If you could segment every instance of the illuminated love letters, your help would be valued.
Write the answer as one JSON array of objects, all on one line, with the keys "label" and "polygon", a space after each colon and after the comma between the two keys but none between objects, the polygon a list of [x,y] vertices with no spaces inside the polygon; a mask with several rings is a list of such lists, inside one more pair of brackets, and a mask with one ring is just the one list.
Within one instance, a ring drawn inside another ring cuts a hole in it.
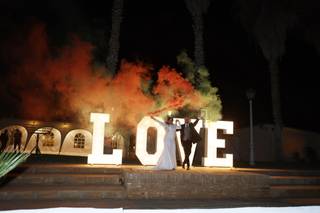
[{"label": "illuminated love letters", "polygon": [[92,147],[92,154],[88,154],[88,161],[87,159],[88,164],[115,164],[117,165],[122,164],[122,150],[120,149],[113,149],[113,154],[103,154],[104,146],[105,122],[106,123],[108,123],[110,119],[109,114],[97,113],[91,113],[90,118],[91,122],[93,122],[93,126]]},{"label": "illuminated love letters", "polygon": [[[149,117],[144,117],[139,123],[137,127],[136,142],[136,155],[140,161],[143,165],[154,165],[158,162],[157,161],[160,156],[163,149],[163,141],[165,133],[165,129],[158,123],[153,120]],[[157,132],[157,143],[156,152],[153,154],[149,154],[147,151],[147,132],[149,127],[153,127],[156,128]]]},{"label": "illuminated love letters", "polygon": [[204,166],[208,167],[212,166],[223,167],[232,167],[233,165],[233,155],[231,154],[226,154],[226,158],[218,158],[217,155],[217,148],[225,148],[225,140],[223,139],[217,139],[217,129],[221,129],[224,130],[224,133],[229,134],[233,134],[233,122],[223,121],[218,121],[216,122],[209,122],[207,126],[208,126],[208,133],[206,142],[205,147],[206,153],[206,157],[204,157]]},{"label": "illuminated love letters", "polygon": [[[162,151],[165,131],[160,125],[149,117],[144,117],[137,126],[136,145],[136,155],[143,165],[155,165]],[[205,156],[203,159],[203,166],[210,167],[216,166],[219,167],[233,167],[233,154],[227,154],[225,158],[217,158],[217,148],[225,148],[225,140],[221,139],[217,139],[217,129],[222,129],[227,134],[233,134],[233,122],[229,121],[219,121],[215,122],[205,122],[208,129],[205,144]],[[91,122],[93,122],[92,152],[92,154],[88,155],[88,164],[122,164],[122,149],[113,149],[113,154],[103,154],[103,148],[105,127],[105,123],[109,123],[109,114],[97,113],[91,113]],[[147,153],[147,132],[149,127],[153,127],[157,129],[157,145],[156,152],[152,154]],[[182,159],[185,156],[179,140],[179,148]],[[191,163],[193,158],[195,146],[191,155]],[[196,129],[198,132],[200,128],[198,123]]]}]

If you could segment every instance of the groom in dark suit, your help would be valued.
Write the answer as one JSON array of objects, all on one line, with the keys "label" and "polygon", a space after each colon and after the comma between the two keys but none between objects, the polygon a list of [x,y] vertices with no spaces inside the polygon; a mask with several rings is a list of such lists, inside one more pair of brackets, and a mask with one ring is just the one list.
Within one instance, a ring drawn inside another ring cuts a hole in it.
[{"label": "groom in dark suit", "polygon": [[180,131],[180,136],[182,145],[184,150],[185,156],[185,158],[182,164],[182,168],[185,169],[185,164],[187,164],[187,170],[191,169],[190,168],[189,155],[190,157],[191,151],[192,143],[197,143],[201,141],[201,137],[197,131],[195,130],[195,126],[196,126],[199,120],[200,119],[195,119],[197,120],[193,123],[191,122],[189,117],[185,117],[184,119],[185,123],[181,125],[181,129],[177,129],[177,131]]}]

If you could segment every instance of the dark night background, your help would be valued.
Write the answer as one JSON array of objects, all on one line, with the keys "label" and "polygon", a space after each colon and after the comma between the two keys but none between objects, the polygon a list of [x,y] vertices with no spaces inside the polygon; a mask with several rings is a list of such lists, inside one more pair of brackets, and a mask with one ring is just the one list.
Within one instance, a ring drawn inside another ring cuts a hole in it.
[{"label": "dark night background", "polygon": [[[205,24],[204,33],[205,62],[209,70],[212,85],[218,87],[223,107],[223,120],[233,120],[236,128],[249,126],[249,105],[245,93],[248,88],[253,88],[257,91],[253,104],[254,124],[272,123],[272,111],[270,89],[270,75],[268,69],[268,64],[254,40],[245,30],[238,19],[235,1],[229,0],[216,0],[211,2],[210,8],[204,19]],[[177,66],[176,57],[182,50],[186,50],[189,56],[193,57],[193,36],[191,16],[182,0],[170,1],[125,0],[120,37],[120,59],[126,59],[130,61],[141,60],[147,63],[153,64],[155,68],[159,68],[163,65]],[[302,1],[306,3],[301,9],[296,26],[289,30],[286,45],[286,51],[280,62],[280,79],[283,120],[286,127],[290,127],[313,131],[320,133],[320,125],[318,124],[320,104],[318,102],[319,81],[316,74],[320,70],[319,55],[316,44],[320,36],[308,36],[307,32],[318,32],[317,28],[319,5],[316,1]],[[19,34],[19,27],[29,22],[36,21],[45,23],[49,38],[53,45],[62,45],[67,42],[67,38],[70,33],[75,33],[83,39],[96,43],[100,43],[111,28],[111,17],[112,1],[59,0],[55,1],[13,0],[2,0],[0,4],[1,27],[1,46],[12,33]],[[1,82],[6,74],[6,65],[1,58]],[[0,115],[5,118],[9,107],[4,107]],[[1,49],[2,55],[5,50],[2,45]],[[105,52],[102,43],[101,52]]]}]

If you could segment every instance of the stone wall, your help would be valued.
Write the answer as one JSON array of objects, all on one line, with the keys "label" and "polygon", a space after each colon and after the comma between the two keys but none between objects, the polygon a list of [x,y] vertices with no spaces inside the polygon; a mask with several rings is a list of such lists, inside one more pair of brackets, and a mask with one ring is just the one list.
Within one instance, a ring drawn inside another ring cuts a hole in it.
[{"label": "stone wall", "polygon": [[190,199],[213,198],[259,198],[268,196],[269,188],[269,177],[265,175],[246,173],[227,171],[229,172],[209,172],[203,171],[199,172],[171,171],[146,171],[133,170],[124,172],[125,184],[127,190],[128,198],[136,199],[140,198],[153,199],[151,198],[174,199]]}]

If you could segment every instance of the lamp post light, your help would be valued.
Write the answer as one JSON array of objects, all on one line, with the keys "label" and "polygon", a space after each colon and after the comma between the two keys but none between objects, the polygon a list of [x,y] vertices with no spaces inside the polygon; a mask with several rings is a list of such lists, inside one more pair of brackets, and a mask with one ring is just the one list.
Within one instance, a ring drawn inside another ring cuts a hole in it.
[{"label": "lamp post light", "polygon": [[253,116],[252,103],[255,96],[255,90],[251,88],[246,91],[246,95],[249,101],[250,115],[250,162],[249,162],[251,167],[255,165],[254,154],[254,150],[253,133]]}]

